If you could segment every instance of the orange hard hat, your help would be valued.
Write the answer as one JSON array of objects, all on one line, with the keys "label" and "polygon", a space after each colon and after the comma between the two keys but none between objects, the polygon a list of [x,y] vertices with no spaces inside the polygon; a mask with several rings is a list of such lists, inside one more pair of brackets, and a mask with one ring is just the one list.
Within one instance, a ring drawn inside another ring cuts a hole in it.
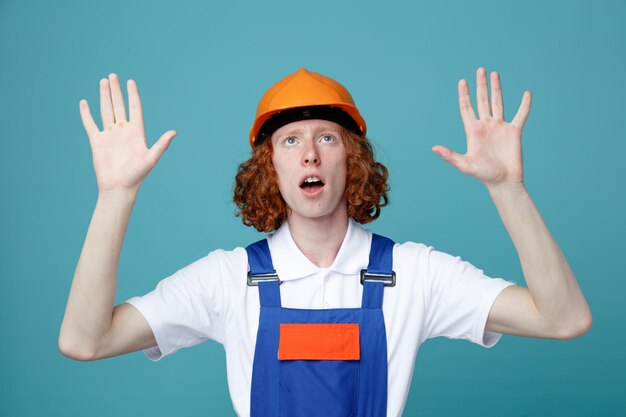
[{"label": "orange hard hat", "polygon": [[366,135],[366,123],[357,108],[352,97],[346,88],[336,81],[323,75],[301,68],[295,73],[289,75],[278,82],[265,92],[258,105],[255,120],[250,131],[250,143],[252,147],[261,140],[265,139],[281,126],[294,121],[306,119],[322,119],[334,121],[362,135]]}]

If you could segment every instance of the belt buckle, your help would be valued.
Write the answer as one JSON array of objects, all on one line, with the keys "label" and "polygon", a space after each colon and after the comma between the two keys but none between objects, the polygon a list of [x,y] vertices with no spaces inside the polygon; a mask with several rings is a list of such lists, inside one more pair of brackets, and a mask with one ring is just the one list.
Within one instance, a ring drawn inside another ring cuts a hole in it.
[{"label": "belt buckle", "polygon": [[382,282],[384,283],[384,286],[388,286],[392,287],[396,285],[396,274],[393,270],[391,274],[369,273],[366,269],[362,269],[360,273],[360,281],[363,285],[365,281]]}]

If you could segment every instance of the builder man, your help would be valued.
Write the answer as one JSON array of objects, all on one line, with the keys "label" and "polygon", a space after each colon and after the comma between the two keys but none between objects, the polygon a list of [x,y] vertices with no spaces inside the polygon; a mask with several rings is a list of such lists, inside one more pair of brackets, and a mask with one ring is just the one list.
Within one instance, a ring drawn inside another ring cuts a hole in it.
[{"label": "builder man", "polygon": [[532,99],[527,91],[511,124],[504,121],[499,74],[491,73],[491,101],[484,68],[477,71],[477,118],[464,80],[459,81],[459,104],[469,147],[465,156],[438,145],[432,149],[446,161],[485,184],[518,251],[528,288],[497,278],[491,278],[467,262],[419,243],[394,244],[390,239],[370,233],[360,225],[376,219],[387,202],[387,169],[375,160],[366,135],[366,125],[347,89],[331,78],[301,69],[276,83],[262,97],[250,134],[252,157],[240,165],[236,179],[234,200],[244,223],[272,235],[249,246],[228,251],[217,250],[161,281],[153,292],[114,306],[117,264],[128,222],[139,186],[177,134],[169,130],[148,150],[140,101],[135,81],[128,80],[129,120],[117,75],[113,74],[100,82],[102,132],[96,127],[85,99],[80,102],[81,116],[91,144],[99,192],[98,200],[76,271],[58,343],[63,354],[78,360],[97,360],[143,349],[153,361],[210,338],[225,345],[229,387],[236,413],[248,416],[398,416],[404,407],[419,344],[431,337],[464,338],[486,347],[493,346],[503,333],[534,337],[568,339],[584,334],[591,327],[591,313],[573,274],[524,187],[521,137]]}]

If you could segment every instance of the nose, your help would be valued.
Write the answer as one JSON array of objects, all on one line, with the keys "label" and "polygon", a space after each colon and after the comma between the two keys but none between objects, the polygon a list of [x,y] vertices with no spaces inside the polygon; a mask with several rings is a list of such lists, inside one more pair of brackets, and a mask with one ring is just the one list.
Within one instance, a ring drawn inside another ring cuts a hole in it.
[{"label": "nose", "polygon": [[317,148],[310,140],[304,150],[302,161],[304,165],[319,165],[320,161],[320,157]]}]

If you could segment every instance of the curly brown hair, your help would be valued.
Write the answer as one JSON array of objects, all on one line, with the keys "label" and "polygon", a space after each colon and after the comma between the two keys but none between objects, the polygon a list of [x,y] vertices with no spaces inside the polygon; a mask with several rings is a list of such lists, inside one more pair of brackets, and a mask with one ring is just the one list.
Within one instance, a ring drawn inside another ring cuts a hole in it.
[{"label": "curly brown hair", "polygon": [[[289,210],[280,193],[276,173],[272,161],[272,147],[271,140],[267,139],[255,146],[251,158],[239,165],[236,175],[233,200],[238,208],[236,215],[241,217],[244,224],[266,233],[276,230],[287,218]],[[388,204],[387,193],[390,189],[387,183],[388,171],[384,165],[375,161],[373,149],[369,140],[365,137],[342,127],[341,132],[347,160],[347,177],[345,195],[348,205],[348,216],[362,224],[368,223],[379,217],[381,208]]]}]

